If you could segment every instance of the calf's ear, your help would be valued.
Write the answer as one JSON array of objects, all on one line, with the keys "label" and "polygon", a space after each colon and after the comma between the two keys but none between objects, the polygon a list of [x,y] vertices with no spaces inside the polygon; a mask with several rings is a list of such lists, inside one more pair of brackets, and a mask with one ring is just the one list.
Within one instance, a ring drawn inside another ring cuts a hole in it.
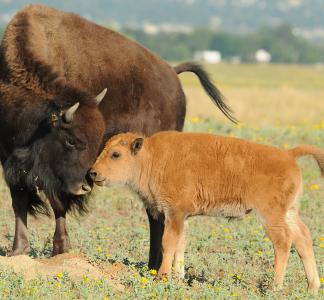
[{"label": "calf's ear", "polygon": [[131,143],[131,147],[130,145],[132,155],[136,155],[140,150],[142,147],[144,140],[143,138],[137,138]]}]

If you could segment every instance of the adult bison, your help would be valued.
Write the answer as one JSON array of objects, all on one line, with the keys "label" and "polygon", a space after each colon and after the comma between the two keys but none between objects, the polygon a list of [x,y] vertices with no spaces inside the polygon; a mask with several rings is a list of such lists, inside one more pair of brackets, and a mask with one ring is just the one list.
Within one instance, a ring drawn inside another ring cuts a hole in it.
[{"label": "adult bison", "polygon": [[[31,5],[17,13],[6,29],[0,50],[0,157],[7,183],[10,189],[16,225],[12,255],[22,254],[29,251],[29,244],[27,236],[27,213],[48,213],[46,205],[39,195],[39,190],[43,191],[52,206],[56,221],[56,226],[53,243],[53,255],[69,250],[70,244],[65,222],[66,213],[76,204],[78,209],[83,210],[85,195],[91,191],[92,184],[85,174],[94,162],[101,146],[111,136],[121,132],[134,131],[148,135],[161,130],[182,130],[186,111],[185,97],[177,76],[181,72],[190,71],[196,73],[209,96],[225,115],[232,119],[231,115],[220,94],[201,67],[188,63],[182,64],[174,69],[158,57],[143,47],[117,33],[90,22],[76,15],[64,12],[42,5]],[[161,236],[163,231],[163,215],[157,221],[148,213],[151,231],[150,268],[159,268]],[[101,91],[108,88],[107,96]]]}]

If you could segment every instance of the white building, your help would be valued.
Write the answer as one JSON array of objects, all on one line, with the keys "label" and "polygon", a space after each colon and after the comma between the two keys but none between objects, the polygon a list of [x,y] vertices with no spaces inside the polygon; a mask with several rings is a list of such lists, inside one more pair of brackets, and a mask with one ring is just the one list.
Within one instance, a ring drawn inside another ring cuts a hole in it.
[{"label": "white building", "polygon": [[260,49],[256,51],[254,57],[256,62],[261,63],[268,63],[270,62],[272,58],[271,54],[267,51],[263,49]]},{"label": "white building", "polygon": [[196,51],[194,54],[194,59],[200,61],[213,64],[216,64],[221,62],[221,53],[218,51],[205,50],[203,51]]}]

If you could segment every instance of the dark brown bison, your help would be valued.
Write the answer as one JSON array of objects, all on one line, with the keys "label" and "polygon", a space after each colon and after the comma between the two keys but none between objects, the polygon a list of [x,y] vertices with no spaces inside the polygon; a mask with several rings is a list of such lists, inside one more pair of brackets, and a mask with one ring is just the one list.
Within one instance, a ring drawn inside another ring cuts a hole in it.
[{"label": "dark brown bison", "polygon": [[[92,184],[87,172],[95,160],[104,142],[110,137],[118,133],[130,131],[140,132],[149,135],[160,130],[182,130],[186,111],[185,97],[177,75],[182,72],[189,71],[196,73],[209,96],[225,115],[232,119],[229,108],[225,104],[219,91],[211,82],[203,69],[195,64],[185,63],[174,69],[147,49],[115,32],[92,23],[76,15],[40,5],[31,5],[17,13],[6,29],[0,50],[0,156],[6,181],[10,188],[16,224],[13,255],[29,252],[29,244],[27,236],[27,213],[48,213],[46,205],[39,195],[39,191],[43,191],[52,206],[56,221],[56,227],[53,244],[53,255],[69,250],[70,244],[65,222],[66,213],[75,205],[82,211],[85,203],[85,194],[90,192]],[[163,215],[157,221],[149,215],[151,231],[150,268],[158,268],[160,257],[160,248],[163,229]],[[109,91],[104,98],[105,88]]]}]

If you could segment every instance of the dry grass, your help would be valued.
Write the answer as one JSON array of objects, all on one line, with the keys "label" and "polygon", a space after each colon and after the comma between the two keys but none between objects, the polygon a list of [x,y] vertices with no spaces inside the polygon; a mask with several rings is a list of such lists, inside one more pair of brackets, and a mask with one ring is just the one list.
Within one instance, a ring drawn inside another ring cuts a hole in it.
[{"label": "dry grass", "polygon": [[[310,123],[319,123],[324,120],[324,68],[312,66],[264,65],[239,65],[222,64],[214,66],[207,67],[217,85],[226,97],[229,103],[238,119],[244,123],[255,125],[297,124]],[[224,119],[223,115],[215,107],[203,90],[195,76],[188,73],[181,76],[188,102],[188,116],[211,117],[219,121]]]}]

